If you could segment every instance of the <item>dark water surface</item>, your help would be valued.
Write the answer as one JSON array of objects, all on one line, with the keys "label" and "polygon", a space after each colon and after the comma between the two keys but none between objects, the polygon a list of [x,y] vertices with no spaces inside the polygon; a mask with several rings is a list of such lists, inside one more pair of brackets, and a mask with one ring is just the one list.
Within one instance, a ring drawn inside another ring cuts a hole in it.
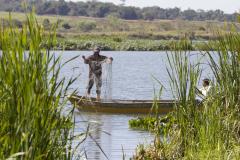
[{"label": "dark water surface", "polygon": [[[167,57],[165,52],[102,52],[101,55],[111,56],[114,60],[112,66],[113,77],[112,82],[112,97],[115,99],[152,99],[154,95],[154,89],[157,93],[161,85],[154,79],[156,78],[161,81],[165,88],[161,98],[166,99],[170,99],[172,98],[169,85],[169,81],[166,69],[167,63]],[[141,143],[145,143],[147,144],[151,143],[154,137],[148,132],[132,130],[128,126],[128,120],[139,115],[125,115],[93,113],[86,113],[75,111],[77,125],[75,133],[80,133],[85,132],[88,125],[90,124],[90,130],[92,134],[93,140],[89,137],[81,146],[78,153],[81,154],[85,151],[88,159],[97,160],[102,160],[106,159],[100,148],[95,144],[97,142],[110,160],[117,160],[122,159],[124,151],[127,160],[131,157],[135,151],[136,146]],[[82,55],[88,56],[92,52],[84,51],[68,51],[66,52],[56,52],[57,54],[62,56],[62,60],[66,61],[75,56],[79,56],[79,57],[64,67],[61,74],[62,77],[68,77],[80,75],[76,82],[72,86],[72,90],[77,89],[80,95],[85,95],[88,76],[88,65],[84,64],[82,59]],[[196,52],[192,52],[194,56],[190,56],[193,61],[197,60]],[[210,73],[204,71],[204,77],[209,77]],[[95,85],[92,90],[92,95],[95,96]],[[81,141],[80,139],[75,142],[76,144]],[[67,107],[72,107],[70,103]]]}]

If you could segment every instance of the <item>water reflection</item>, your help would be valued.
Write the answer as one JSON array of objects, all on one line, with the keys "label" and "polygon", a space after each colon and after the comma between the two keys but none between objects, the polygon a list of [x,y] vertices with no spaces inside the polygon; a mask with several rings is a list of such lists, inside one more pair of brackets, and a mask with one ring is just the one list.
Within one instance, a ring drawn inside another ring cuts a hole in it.
[{"label": "water reflection", "polygon": [[[158,82],[152,78],[153,76],[160,80],[166,89],[161,97],[164,99],[172,99],[168,76],[166,69],[167,57],[165,52],[160,53],[154,52],[104,52],[101,54],[112,57],[114,58],[113,66],[113,99],[153,99],[154,87],[157,92],[160,87]],[[99,144],[110,160],[117,160],[122,159],[123,154],[122,147],[126,155],[126,159],[129,159],[133,154],[137,145],[141,143],[145,143],[150,144],[154,136],[147,132],[141,131],[135,131],[128,128],[128,120],[135,117],[134,115],[117,115],[111,114],[89,113],[80,113],[76,111],[75,116],[77,121],[82,121],[76,127],[76,133],[83,133],[89,124],[83,121],[95,121],[100,123],[91,123],[91,128],[93,140],[89,138],[81,145],[80,152],[86,151],[87,158],[93,160],[102,160],[106,159],[104,155],[94,141],[94,140]],[[73,90],[77,89],[78,93],[82,95],[85,93],[88,75],[88,66],[83,63],[81,56],[83,55],[87,56],[91,54],[91,52],[85,52],[69,51],[62,54],[63,61],[67,61],[73,57],[78,55],[79,57],[64,67],[61,74],[62,77],[67,78],[81,74],[77,81],[72,86]],[[211,74],[207,68],[205,68],[202,77],[209,77]],[[198,56],[197,52],[191,52],[196,56],[191,56],[191,61],[196,61]],[[93,95],[95,95],[95,88],[93,88]],[[76,140],[76,144],[80,141]],[[202,61],[205,61],[203,57]]]},{"label": "water reflection", "polygon": [[[138,131],[129,129],[128,124],[128,120],[132,118],[137,117],[136,115],[117,115],[111,114],[89,113],[83,113],[75,112],[78,121],[100,122],[98,123],[91,123],[90,127],[91,133],[93,140],[89,136],[80,149],[86,149],[87,158],[93,160],[102,160],[107,159],[104,154],[105,153],[107,157],[111,160],[117,160],[123,158],[123,151],[126,156],[126,159],[129,159],[134,154],[136,146],[140,143],[150,144],[153,139],[153,134],[143,131]],[[77,130],[82,131],[87,128],[87,122],[81,122],[83,123],[78,123]],[[96,145],[96,141],[100,145],[103,151]]]}]

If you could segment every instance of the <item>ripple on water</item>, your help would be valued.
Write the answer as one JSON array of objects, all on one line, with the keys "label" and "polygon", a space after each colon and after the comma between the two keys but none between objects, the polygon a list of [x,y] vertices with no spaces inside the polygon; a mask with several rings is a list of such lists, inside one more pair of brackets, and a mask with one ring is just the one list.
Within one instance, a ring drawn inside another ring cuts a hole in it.
[{"label": "ripple on water", "polygon": [[[114,58],[112,69],[113,86],[112,97],[115,99],[153,99],[154,88],[158,92],[160,85],[153,77],[158,78],[166,89],[163,93],[162,98],[165,99],[171,99],[171,92],[169,84],[168,75],[166,69],[167,57],[165,52],[158,54],[155,52],[102,52],[103,55],[110,56]],[[111,160],[117,160],[122,159],[122,146],[127,157],[128,160],[133,154],[137,145],[141,143],[145,143],[150,144],[154,136],[147,132],[131,130],[128,126],[128,120],[137,116],[129,115],[99,114],[93,113],[82,113],[76,112],[76,121],[96,121],[101,123],[99,124],[91,124],[91,129],[93,129],[93,137],[100,145],[109,158]],[[72,86],[72,90],[76,89],[81,95],[85,94],[88,75],[88,66],[83,63],[81,56],[83,55],[87,56],[91,54],[91,52],[85,51],[80,52],[78,51],[71,51],[62,53],[62,60],[66,61],[78,55],[79,57],[64,67],[61,73],[61,76],[67,78],[81,74]],[[85,149],[89,159],[96,160],[102,160],[106,159],[97,146],[94,141],[88,138],[81,147],[80,150]],[[87,123],[82,122],[77,124],[75,133],[81,133],[85,131],[87,126]],[[95,96],[95,87],[93,87],[92,95]],[[205,69],[203,75],[204,76],[209,74]],[[110,135],[103,132],[104,131],[108,132]],[[77,144],[80,140],[76,140]],[[59,55],[60,51],[56,54]]]}]

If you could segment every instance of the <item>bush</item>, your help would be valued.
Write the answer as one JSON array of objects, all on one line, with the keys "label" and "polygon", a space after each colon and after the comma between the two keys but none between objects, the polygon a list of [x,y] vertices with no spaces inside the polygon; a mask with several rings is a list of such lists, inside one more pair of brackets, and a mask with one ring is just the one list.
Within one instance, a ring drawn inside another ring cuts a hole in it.
[{"label": "bush", "polygon": [[50,27],[50,23],[49,19],[45,18],[43,21],[43,23],[42,23],[44,28],[47,29],[51,28]]},{"label": "bush", "polygon": [[62,27],[67,30],[72,28],[69,24],[65,22],[65,23],[62,24]]},{"label": "bush", "polygon": [[88,32],[95,29],[97,27],[96,22],[92,21],[84,21],[79,24],[79,29],[80,27],[81,31],[86,32]]},{"label": "bush", "polygon": [[22,22],[16,19],[13,19],[10,23],[10,21],[6,19],[2,19],[1,21],[1,25],[4,27],[10,27],[12,24],[14,27],[21,28],[22,26]]},{"label": "bush", "polygon": [[202,26],[197,29],[201,31],[206,31],[205,27]]}]

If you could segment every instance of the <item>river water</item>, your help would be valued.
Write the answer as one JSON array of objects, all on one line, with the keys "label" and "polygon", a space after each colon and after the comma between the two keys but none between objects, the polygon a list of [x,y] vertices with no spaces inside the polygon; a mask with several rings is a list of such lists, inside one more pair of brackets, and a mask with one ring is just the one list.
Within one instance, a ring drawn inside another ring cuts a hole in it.
[{"label": "river water", "polygon": [[[87,126],[90,125],[92,138],[88,137],[81,145],[78,151],[79,155],[88,159],[95,160],[105,160],[103,159],[117,160],[122,159],[124,153],[127,160],[133,155],[138,144],[150,144],[154,137],[152,134],[144,131],[131,130],[128,126],[128,120],[136,117],[140,115],[124,115],[114,114],[88,113],[80,112],[76,110],[75,113],[75,119],[77,123],[75,131],[76,134],[86,132]],[[107,52],[103,51],[101,54],[109,57],[113,57],[112,72],[113,76],[112,81],[113,85],[112,94],[113,99],[153,99],[154,93],[159,91],[160,85],[155,79],[160,80],[162,85],[166,88],[160,97],[164,99],[172,99],[169,83],[168,75],[166,70],[167,64],[167,56],[165,52]],[[64,62],[76,56],[80,56],[67,64],[62,70],[61,76],[67,78],[74,76],[80,75],[72,86],[71,90],[77,90],[79,95],[85,95],[88,77],[88,65],[84,64],[82,59],[82,55],[88,56],[93,53],[87,51],[65,51],[55,53],[62,56],[62,61]],[[197,52],[191,52],[193,61],[197,58]],[[210,77],[210,73],[204,72],[204,77]],[[95,85],[92,90],[92,95],[95,96]],[[80,142],[80,139],[75,141],[76,144]],[[68,107],[72,107],[69,102]]]}]

